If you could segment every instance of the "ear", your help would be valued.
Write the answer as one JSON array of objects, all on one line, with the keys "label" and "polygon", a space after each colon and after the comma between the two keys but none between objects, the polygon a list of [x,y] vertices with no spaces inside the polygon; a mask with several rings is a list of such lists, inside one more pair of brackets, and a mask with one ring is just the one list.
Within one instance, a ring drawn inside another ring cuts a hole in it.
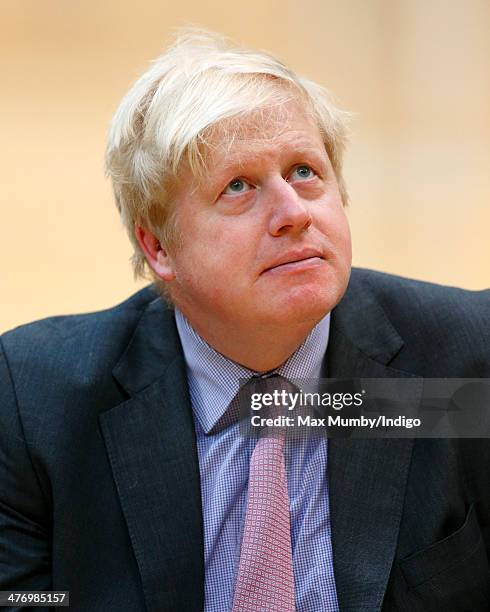
[{"label": "ear", "polygon": [[135,225],[135,235],[144,253],[148,263],[159,278],[165,281],[172,281],[176,277],[173,265],[173,260],[155,235],[150,231],[138,225]]}]

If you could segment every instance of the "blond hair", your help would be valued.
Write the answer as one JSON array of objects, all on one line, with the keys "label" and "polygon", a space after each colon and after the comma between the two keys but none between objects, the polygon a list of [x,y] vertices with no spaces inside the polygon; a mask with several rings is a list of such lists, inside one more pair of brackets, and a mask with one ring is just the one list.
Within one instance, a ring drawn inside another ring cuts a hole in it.
[{"label": "blond hair", "polygon": [[193,29],[186,32],[162,55],[153,61],[149,69],[141,76],[122,100],[111,122],[106,152],[106,170],[112,181],[117,206],[134,248],[132,260],[135,276],[145,276],[147,269],[145,256],[135,236],[135,224],[141,225],[156,235],[167,248],[176,242],[176,207],[172,205],[172,188],[182,162],[186,162],[197,177],[205,168],[206,134],[226,119],[243,117],[253,112],[293,99],[302,102],[316,121],[338,181],[343,203],[348,203],[342,173],[342,156],[346,141],[346,113],[335,107],[327,91],[315,83],[298,76],[279,60],[264,52],[234,47],[223,37],[213,33]]}]

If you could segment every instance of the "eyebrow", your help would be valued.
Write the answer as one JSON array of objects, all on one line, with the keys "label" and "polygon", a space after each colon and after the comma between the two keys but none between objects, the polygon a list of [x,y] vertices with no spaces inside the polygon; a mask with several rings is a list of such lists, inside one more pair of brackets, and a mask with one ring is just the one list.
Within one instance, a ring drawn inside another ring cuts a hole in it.
[{"label": "eyebrow", "polygon": [[[279,152],[279,159],[298,158],[304,157],[313,159],[323,164],[327,161],[328,156],[325,146],[319,150],[316,144],[309,146],[305,144],[289,149],[284,149]],[[252,151],[240,156],[233,154],[232,148],[228,153],[223,163],[223,174],[235,168],[239,172],[248,165],[260,163],[261,152],[256,152]]]}]

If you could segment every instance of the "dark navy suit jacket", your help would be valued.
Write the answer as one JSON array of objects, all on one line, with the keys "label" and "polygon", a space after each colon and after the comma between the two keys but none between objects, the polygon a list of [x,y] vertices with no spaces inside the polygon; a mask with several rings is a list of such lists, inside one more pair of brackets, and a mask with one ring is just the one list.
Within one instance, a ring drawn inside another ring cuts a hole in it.
[{"label": "dark navy suit jacket", "polygon": [[[113,309],[93,314],[50,318],[4,334],[0,356],[0,590],[19,589],[70,590],[72,611],[156,611],[195,612],[203,609],[204,583],[203,528],[197,451],[183,356],[172,312],[150,287]],[[477,611],[490,609],[490,440],[409,439],[348,440],[332,439],[329,445],[329,472],[334,568],[340,607],[343,612],[406,611]],[[422,283],[364,270],[353,270],[347,293],[332,313],[330,341],[325,363],[329,377],[490,377],[490,292],[471,292]]]}]

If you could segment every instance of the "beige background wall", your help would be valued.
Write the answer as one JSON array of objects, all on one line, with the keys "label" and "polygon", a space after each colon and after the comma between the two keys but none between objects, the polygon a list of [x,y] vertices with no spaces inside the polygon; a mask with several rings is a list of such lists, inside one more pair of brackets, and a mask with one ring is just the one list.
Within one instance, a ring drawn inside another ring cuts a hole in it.
[{"label": "beige background wall", "polygon": [[102,172],[106,127],[122,95],[151,59],[165,48],[174,27],[191,23],[226,33],[239,42],[273,51],[300,72],[329,86],[341,106],[357,113],[345,169],[352,201],[349,213],[353,230],[355,264],[408,276],[477,289],[490,285],[490,3],[486,0],[285,0],[209,1],[121,0],[25,0],[2,4],[0,47],[1,87],[0,105],[1,239],[0,331],[46,315],[93,310],[112,305],[137,289],[129,264],[130,248],[113,206],[110,187]]}]

